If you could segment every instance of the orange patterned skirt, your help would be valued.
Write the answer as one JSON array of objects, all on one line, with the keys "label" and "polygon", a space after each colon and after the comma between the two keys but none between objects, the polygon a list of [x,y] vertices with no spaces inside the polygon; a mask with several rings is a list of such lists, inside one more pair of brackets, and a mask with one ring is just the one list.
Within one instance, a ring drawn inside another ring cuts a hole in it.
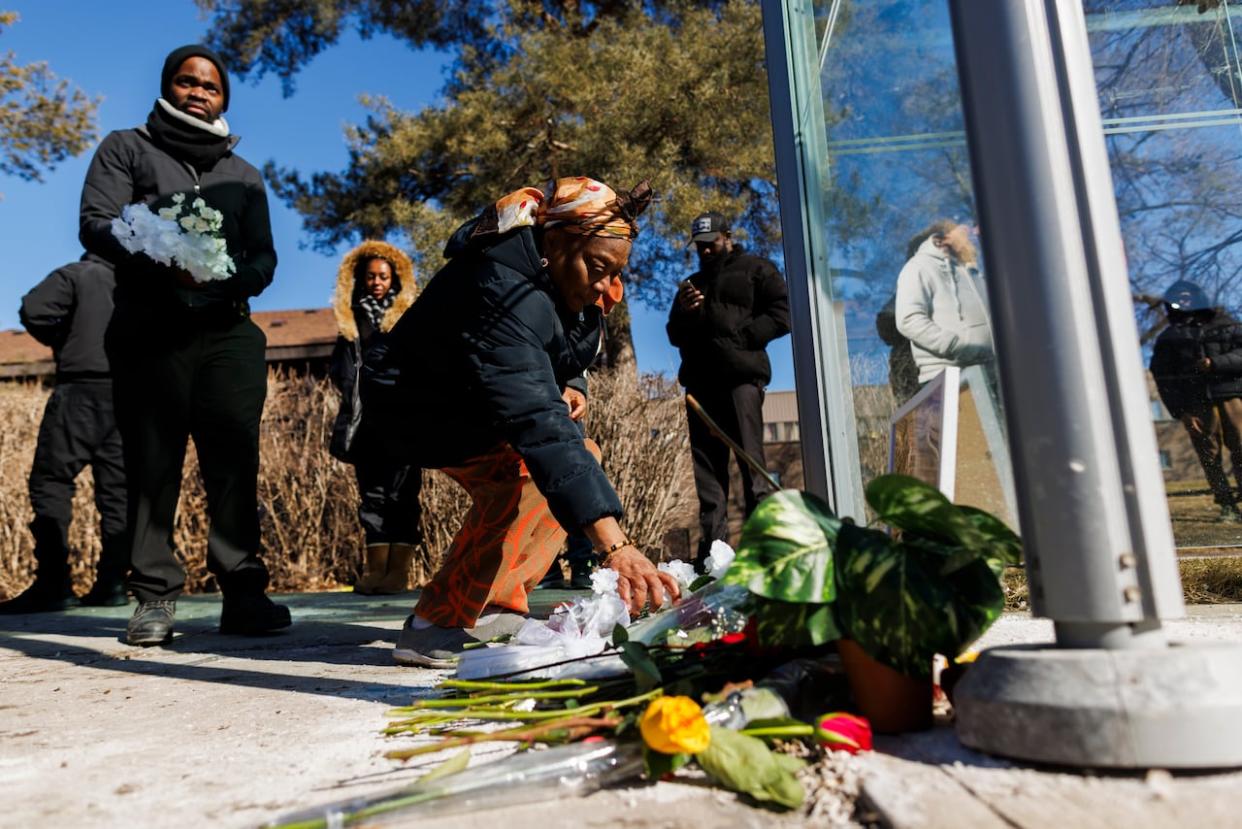
[{"label": "orange patterned skirt", "polygon": [[[420,617],[442,627],[472,627],[488,605],[524,614],[528,612],[528,594],[548,570],[563,545],[567,534],[550,512],[546,499],[537,489],[521,457],[507,444],[458,466],[442,470],[464,487],[473,502],[436,575],[423,589],[414,612]],[[601,456],[597,444],[587,439],[586,445],[598,461]]]}]

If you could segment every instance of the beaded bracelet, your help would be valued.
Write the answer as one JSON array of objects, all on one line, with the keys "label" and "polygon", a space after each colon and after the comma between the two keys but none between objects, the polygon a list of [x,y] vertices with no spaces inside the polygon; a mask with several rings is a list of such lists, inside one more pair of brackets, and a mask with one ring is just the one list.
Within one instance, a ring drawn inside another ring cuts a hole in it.
[{"label": "beaded bracelet", "polygon": [[628,539],[624,539],[611,545],[605,549],[594,552],[600,557],[601,563],[610,555],[614,552],[624,547],[633,545],[633,542]]}]

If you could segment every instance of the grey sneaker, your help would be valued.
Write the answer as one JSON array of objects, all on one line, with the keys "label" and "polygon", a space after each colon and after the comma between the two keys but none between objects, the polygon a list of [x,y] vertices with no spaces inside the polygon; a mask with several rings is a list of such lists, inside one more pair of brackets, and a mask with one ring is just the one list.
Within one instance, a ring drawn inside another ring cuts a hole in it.
[{"label": "grey sneaker", "polygon": [[127,626],[126,641],[129,645],[148,646],[163,644],[171,640],[175,613],[175,601],[152,601],[148,602],[140,602]]},{"label": "grey sneaker", "polygon": [[1224,523],[1242,523],[1242,515],[1236,505],[1222,505],[1218,521]]},{"label": "grey sneaker", "polygon": [[422,629],[413,628],[415,616],[411,615],[406,619],[393,652],[394,661],[401,665],[437,668],[452,668],[469,644],[486,643],[502,636],[515,634],[527,618],[517,613],[502,612],[494,619],[485,624],[469,628],[446,628],[433,625]]}]

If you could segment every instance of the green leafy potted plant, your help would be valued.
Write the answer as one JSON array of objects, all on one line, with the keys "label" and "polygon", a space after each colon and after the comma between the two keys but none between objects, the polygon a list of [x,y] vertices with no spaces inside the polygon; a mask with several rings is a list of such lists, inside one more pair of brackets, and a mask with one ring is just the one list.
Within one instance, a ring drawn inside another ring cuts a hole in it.
[{"label": "green leafy potted plant", "polygon": [[752,610],[760,643],[788,645],[822,644],[836,639],[858,705],[879,733],[912,730],[931,725],[932,664],[937,653],[954,658],[985,631],[1003,610],[1004,596],[1000,578],[1004,567],[1021,561],[1021,541],[999,519],[981,510],[955,505],[934,487],[907,476],[887,475],[874,479],[866,490],[867,503],[892,533],[837,518],[823,502],[808,494],[785,489],[766,499],[746,522],[733,564],[723,581],[747,587],[752,596]]}]

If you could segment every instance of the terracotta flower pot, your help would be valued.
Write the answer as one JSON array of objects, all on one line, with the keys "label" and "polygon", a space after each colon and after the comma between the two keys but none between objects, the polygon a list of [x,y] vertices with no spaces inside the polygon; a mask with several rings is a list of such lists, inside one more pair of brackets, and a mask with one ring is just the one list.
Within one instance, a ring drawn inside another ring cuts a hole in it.
[{"label": "terracotta flower pot", "polygon": [[875,660],[852,640],[843,639],[838,641],[838,648],[854,698],[862,715],[869,720],[874,732],[890,734],[930,729],[933,724],[933,679],[909,677]]}]

